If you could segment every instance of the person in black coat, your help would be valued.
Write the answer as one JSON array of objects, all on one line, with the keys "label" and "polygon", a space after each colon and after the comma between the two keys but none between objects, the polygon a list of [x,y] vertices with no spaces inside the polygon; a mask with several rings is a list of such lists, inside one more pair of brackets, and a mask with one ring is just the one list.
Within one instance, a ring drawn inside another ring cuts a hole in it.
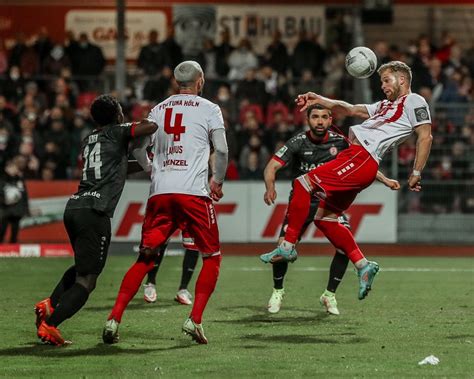
[{"label": "person in black coat", "polygon": [[17,243],[20,221],[23,217],[29,214],[28,196],[23,176],[23,171],[26,165],[26,161],[23,156],[17,155],[7,163],[4,171],[0,177],[0,243],[4,242],[8,224],[11,227],[9,243]]}]

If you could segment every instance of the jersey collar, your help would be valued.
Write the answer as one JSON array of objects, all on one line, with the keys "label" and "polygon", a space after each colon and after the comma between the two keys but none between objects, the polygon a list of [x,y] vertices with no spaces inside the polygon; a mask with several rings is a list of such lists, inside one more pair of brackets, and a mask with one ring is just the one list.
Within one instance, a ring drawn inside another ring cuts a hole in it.
[{"label": "jersey collar", "polygon": [[311,134],[309,130],[306,133],[307,138],[313,143],[316,144],[326,143],[328,141],[329,137],[329,131],[326,131],[326,133],[324,137],[320,138],[314,138]]}]

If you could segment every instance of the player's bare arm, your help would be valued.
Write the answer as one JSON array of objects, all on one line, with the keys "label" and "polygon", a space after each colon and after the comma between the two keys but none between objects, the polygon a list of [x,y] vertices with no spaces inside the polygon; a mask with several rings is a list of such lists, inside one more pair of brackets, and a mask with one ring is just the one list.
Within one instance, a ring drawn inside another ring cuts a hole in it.
[{"label": "player's bare arm", "polygon": [[297,104],[301,109],[302,113],[310,106],[314,104],[319,104],[331,110],[332,111],[341,115],[355,117],[363,118],[365,119],[369,117],[368,111],[364,105],[360,104],[354,105],[341,100],[330,99],[320,95],[313,92],[309,92],[307,93],[298,95],[297,99],[295,100]]},{"label": "player's bare arm", "polygon": [[266,166],[264,172],[264,179],[266,190],[264,196],[264,200],[267,205],[272,205],[276,201],[277,195],[275,188],[276,172],[284,166],[279,162],[274,159],[271,159]]},{"label": "player's bare arm", "polygon": [[228,148],[225,133],[225,129],[216,129],[211,133],[211,138],[214,148],[215,161],[213,167],[214,172],[210,181],[210,197],[215,201],[219,201],[223,196],[222,188],[226,173],[227,169],[228,157]]},{"label": "player's bare arm", "polygon": [[408,180],[408,185],[410,190],[417,192],[421,191],[421,173],[425,166],[429,156],[433,137],[431,133],[431,124],[423,124],[415,128],[415,133],[417,134],[416,153],[414,163],[413,170]]},{"label": "player's bare arm", "polygon": [[382,172],[378,171],[377,174],[376,179],[383,184],[393,190],[398,190],[401,188],[400,184],[397,180],[389,178],[386,177]]},{"label": "player's bare arm", "polygon": [[153,134],[157,129],[158,128],[157,124],[149,120],[142,120],[142,121],[135,123],[134,124],[134,128],[133,137],[135,138],[139,137]]}]

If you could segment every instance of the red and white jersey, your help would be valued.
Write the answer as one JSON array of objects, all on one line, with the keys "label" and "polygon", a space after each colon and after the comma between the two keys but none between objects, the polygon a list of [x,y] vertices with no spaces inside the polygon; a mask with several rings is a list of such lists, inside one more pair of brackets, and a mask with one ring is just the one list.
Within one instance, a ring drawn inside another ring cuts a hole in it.
[{"label": "red and white jersey", "polygon": [[412,133],[415,127],[424,124],[431,124],[431,118],[428,104],[423,97],[417,94],[412,93],[403,96],[394,101],[384,100],[369,105],[365,105],[370,117],[361,124],[350,127],[350,136],[351,140],[355,136],[360,143],[371,155],[378,163],[380,161],[389,148],[402,142]]},{"label": "red and white jersey", "polygon": [[150,197],[157,194],[176,193],[203,196],[209,196],[208,179],[208,164],[210,153],[210,137],[213,130],[224,129],[224,123],[222,113],[219,106],[197,95],[183,94],[171,96],[154,107],[147,118],[159,126],[152,138],[154,155],[152,165]]}]

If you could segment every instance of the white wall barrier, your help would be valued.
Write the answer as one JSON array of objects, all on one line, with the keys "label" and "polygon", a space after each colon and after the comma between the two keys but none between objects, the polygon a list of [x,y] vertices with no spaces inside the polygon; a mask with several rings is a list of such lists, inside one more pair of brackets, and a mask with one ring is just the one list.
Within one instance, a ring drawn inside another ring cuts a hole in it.
[{"label": "white wall barrier", "polygon": [[[290,186],[290,182],[277,182],[277,190],[278,196],[276,204],[270,207],[263,202],[263,195],[265,190],[263,182],[229,182],[224,184],[224,198],[216,206],[221,242],[271,242],[277,239],[286,209]],[[371,187],[360,193],[352,207],[347,211],[357,241],[362,242],[392,243],[397,241],[397,193],[378,183],[374,183]],[[140,238],[141,225],[145,211],[146,202],[148,195],[149,184],[145,182],[128,181],[126,185],[120,202],[115,213],[112,225],[113,238],[114,242],[138,242]],[[310,242],[326,242],[325,238],[311,225],[303,237],[303,241]]]}]

